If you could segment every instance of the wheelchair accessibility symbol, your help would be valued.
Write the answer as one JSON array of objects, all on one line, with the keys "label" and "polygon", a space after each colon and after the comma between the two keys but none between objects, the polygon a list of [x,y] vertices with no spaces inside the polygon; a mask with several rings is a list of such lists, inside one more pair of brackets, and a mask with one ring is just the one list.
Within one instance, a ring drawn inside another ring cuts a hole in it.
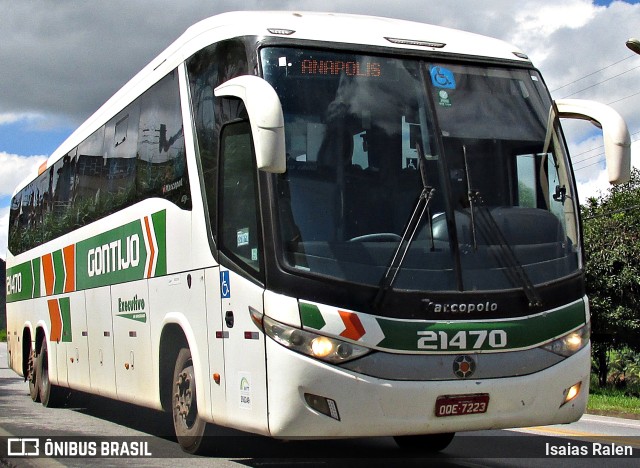
[{"label": "wheelchair accessibility symbol", "polygon": [[220,284],[221,298],[225,299],[226,298],[230,298],[231,293],[230,292],[230,288],[229,271],[220,271]]},{"label": "wheelchair accessibility symbol", "polygon": [[432,82],[435,87],[446,89],[456,89],[456,83],[454,75],[452,71],[446,68],[438,66],[433,66],[430,71]]}]

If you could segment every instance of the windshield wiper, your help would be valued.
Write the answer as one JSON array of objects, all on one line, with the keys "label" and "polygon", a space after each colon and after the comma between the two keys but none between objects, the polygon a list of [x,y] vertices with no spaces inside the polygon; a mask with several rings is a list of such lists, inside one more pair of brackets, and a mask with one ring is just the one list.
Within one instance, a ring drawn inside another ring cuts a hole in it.
[{"label": "windshield wiper", "polygon": [[[417,145],[418,159],[418,166],[423,187],[417,200],[413,211],[407,223],[397,247],[381,281],[372,305],[374,309],[379,309],[388,290],[391,289],[399,272],[417,231],[421,221],[426,213],[436,189],[428,185],[427,178],[425,158],[423,153],[419,144]],[[432,235],[432,249],[433,247],[433,232]]]},{"label": "windshield wiper", "polygon": [[[463,144],[463,160],[467,184],[473,247],[475,253],[477,249],[477,243],[476,228],[490,245],[498,246],[498,250],[491,250],[498,262],[505,270],[505,274],[513,285],[521,285],[529,303],[529,307],[533,308],[542,306],[541,298],[523,267],[518,260],[489,209],[483,205],[479,190],[471,189],[471,184],[467,158],[466,146]],[[476,211],[480,222],[476,223]]]}]

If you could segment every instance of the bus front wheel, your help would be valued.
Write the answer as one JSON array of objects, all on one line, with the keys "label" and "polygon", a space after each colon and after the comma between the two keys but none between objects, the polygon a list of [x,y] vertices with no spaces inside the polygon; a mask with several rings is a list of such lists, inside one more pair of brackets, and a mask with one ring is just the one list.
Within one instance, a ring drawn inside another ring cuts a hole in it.
[{"label": "bus front wheel", "polygon": [[445,449],[450,444],[454,437],[455,433],[443,433],[439,434],[414,435],[402,436],[395,436],[394,439],[399,447],[406,450],[416,451],[428,453],[435,453]]},{"label": "bus front wheel", "polygon": [[172,394],[172,408],[175,433],[182,449],[189,454],[202,453],[204,446],[203,442],[206,426],[206,422],[198,416],[198,412],[196,396],[195,374],[190,348],[182,348],[177,356],[173,375]]}]

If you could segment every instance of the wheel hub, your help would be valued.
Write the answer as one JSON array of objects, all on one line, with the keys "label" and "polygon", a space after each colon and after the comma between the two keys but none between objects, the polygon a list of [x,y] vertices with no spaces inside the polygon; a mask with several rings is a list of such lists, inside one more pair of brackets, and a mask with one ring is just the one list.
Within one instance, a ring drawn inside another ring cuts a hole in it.
[{"label": "wheel hub", "polygon": [[193,423],[193,419],[195,403],[193,397],[192,384],[193,380],[192,376],[185,371],[183,371],[178,377],[177,381],[175,383],[177,391],[175,395],[174,395],[176,403],[175,408],[177,413],[186,425],[188,426]]}]

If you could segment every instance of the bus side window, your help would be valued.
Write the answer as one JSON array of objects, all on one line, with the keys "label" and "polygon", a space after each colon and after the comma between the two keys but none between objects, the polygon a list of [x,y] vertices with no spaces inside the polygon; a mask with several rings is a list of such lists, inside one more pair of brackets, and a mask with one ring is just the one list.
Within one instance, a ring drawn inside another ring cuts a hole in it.
[{"label": "bus side window", "polygon": [[183,209],[191,210],[191,200],[187,169],[183,126],[179,92],[177,71],[174,70],[157,83],[141,96],[139,125],[137,137],[137,161],[136,182],[139,200],[149,197],[162,197],[176,204]]},{"label": "bus side window", "polygon": [[86,139],[78,146],[78,158],[76,166],[77,182],[73,204],[75,217],[75,228],[81,227],[99,218],[97,205],[99,201],[101,193],[104,191],[102,173],[102,169],[104,165],[104,144],[105,126],[102,126]]},{"label": "bus side window", "polygon": [[220,217],[219,236],[222,250],[233,260],[237,262],[251,273],[261,273],[261,242],[257,207],[258,199],[256,183],[257,175],[249,122],[243,121],[229,124],[223,127],[220,138],[221,178]]}]

